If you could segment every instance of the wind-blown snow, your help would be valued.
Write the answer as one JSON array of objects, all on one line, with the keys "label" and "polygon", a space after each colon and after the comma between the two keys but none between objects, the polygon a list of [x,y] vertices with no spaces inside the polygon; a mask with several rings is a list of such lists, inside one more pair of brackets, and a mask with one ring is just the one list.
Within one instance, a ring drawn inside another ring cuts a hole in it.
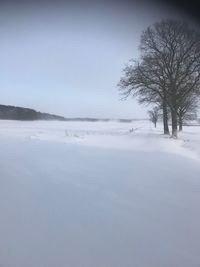
[{"label": "wind-blown snow", "polygon": [[155,130],[148,121],[136,121],[132,123],[104,122],[28,122],[0,121],[0,212],[1,216],[0,229],[0,266],[5,267],[106,267],[189,267],[200,266],[200,234],[199,230],[200,220],[200,127],[186,127],[178,140],[164,137],[160,126]]}]

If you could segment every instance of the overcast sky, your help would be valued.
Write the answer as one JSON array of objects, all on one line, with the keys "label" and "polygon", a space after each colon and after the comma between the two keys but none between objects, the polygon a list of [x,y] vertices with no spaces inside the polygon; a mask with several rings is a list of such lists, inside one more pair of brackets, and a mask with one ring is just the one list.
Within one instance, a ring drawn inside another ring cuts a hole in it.
[{"label": "overcast sky", "polygon": [[55,3],[17,4],[0,4],[0,34],[1,38],[0,47],[0,103],[28,107],[69,117],[129,118],[141,118],[146,117],[146,109],[138,105],[136,100],[120,101],[117,85],[125,64],[128,60],[139,56],[138,46],[141,32],[149,25],[163,18],[176,16],[173,10],[154,4],[150,1],[131,4],[125,1],[120,3],[94,2],[84,2],[73,4],[55,1]]}]

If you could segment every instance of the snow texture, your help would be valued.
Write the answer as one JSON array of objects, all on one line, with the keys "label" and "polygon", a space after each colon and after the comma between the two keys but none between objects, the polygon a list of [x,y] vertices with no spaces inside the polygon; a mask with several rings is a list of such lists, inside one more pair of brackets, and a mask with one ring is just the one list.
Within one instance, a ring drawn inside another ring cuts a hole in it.
[{"label": "snow texture", "polygon": [[147,121],[136,121],[131,123],[107,122],[32,122],[0,121],[0,212],[1,216],[0,229],[0,267],[7,267],[189,267],[195,267],[200,266],[200,230],[200,127],[194,126],[186,127],[178,140],[171,139],[163,135],[161,126],[156,129]]}]

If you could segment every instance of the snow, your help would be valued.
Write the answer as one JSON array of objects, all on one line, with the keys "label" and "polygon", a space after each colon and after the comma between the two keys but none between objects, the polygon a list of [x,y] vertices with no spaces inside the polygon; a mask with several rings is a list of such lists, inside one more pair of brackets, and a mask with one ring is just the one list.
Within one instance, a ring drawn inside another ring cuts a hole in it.
[{"label": "snow", "polygon": [[131,123],[120,123],[116,121],[104,122],[52,122],[42,121],[32,122],[0,121],[0,168],[1,172],[0,181],[0,266],[5,267],[103,267],[161,267],[192,267],[200,266],[200,234],[199,230],[200,220],[200,127],[196,126],[185,127],[178,140],[171,139],[162,135],[161,124],[155,130],[149,121],[135,121]]}]

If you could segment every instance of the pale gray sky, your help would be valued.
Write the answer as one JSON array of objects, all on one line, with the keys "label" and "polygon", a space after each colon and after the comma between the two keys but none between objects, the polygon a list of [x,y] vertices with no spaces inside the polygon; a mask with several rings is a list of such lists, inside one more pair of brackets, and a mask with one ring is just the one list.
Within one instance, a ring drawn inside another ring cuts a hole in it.
[{"label": "pale gray sky", "polygon": [[130,59],[138,56],[138,49],[140,34],[148,25],[163,18],[176,15],[164,7],[153,4],[148,0],[146,4],[142,2],[130,5],[129,2],[114,3],[94,2],[84,2],[73,4],[66,2],[55,2],[31,5],[23,4],[1,4],[0,15],[0,103],[28,107],[43,111],[62,115],[68,117],[132,118],[139,118],[146,117],[146,109],[138,105],[136,100],[120,101],[117,86],[125,64]]}]

